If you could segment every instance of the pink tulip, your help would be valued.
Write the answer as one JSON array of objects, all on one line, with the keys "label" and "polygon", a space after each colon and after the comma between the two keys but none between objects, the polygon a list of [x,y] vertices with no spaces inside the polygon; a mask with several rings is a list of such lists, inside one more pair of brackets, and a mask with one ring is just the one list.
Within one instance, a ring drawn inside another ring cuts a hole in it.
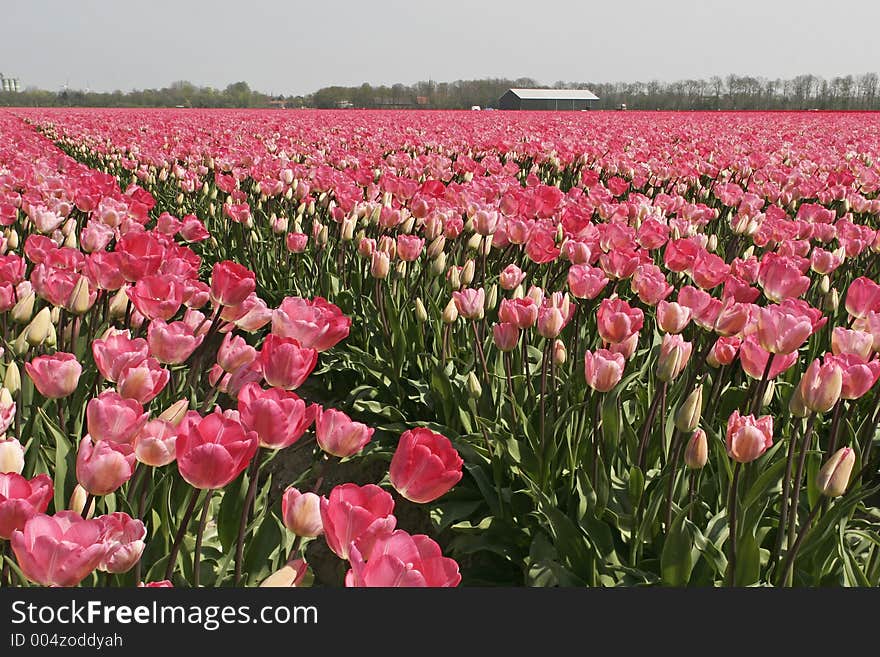
[{"label": "pink tulip", "polygon": [[831,358],[826,358],[824,364],[817,358],[809,365],[803,376],[799,385],[801,398],[807,409],[816,413],[824,413],[831,409],[840,397],[841,393],[843,376],[841,367]]},{"label": "pink tulip", "polygon": [[425,503],[433,501],[445,494],[462,478],[462,459],[447,437],[424,428],[416,428],[404,432],[401,436],[391,462],[389,475],[392,485],[404,498],[417,503]]},{"label": "pink tulip", "polygon": [[178,429],[171,423],[162,419],[153,419],[146,423],[140,430],[133,441],[136,460],[149,466],[158,467],[166,465],[174,461],[176,457],[176,442]]},{"label": "pink tulip", "polygon": [[102,524],[102,534],[101,538],[106,548],[106,554],[98,566],[98,570],[116,574],[127,572],[139,561],[145,548],[146,529],[143,522],[138,519],[132,519],[128,514],[121,512],[117,512],[102,516],[96,519]]},{"label": "pink tulip", "polygon": [[512,324],[522,330],[527,329],[536,324],[538,315],[538,306],[533,299],[526,297],[521,299],[505,299],[501,301],[499,308],[499,318],[501,322]]},{"label": "pink tulip", "polygon": [[246,431],[240,422],[218,410],[200,419],[191,416],[179,425],[176,443],[177,464],[181,475],[189,484],[198,489],[216,489],[223,488],[238,476],[249,464],[258,449],[259,441],[257,434],[252,431]]},{"label": "pink tulip", "polygon": [[347,337],[351,326],[351,318],[347,317],[337,306],[320,297],[309,300],[296,297],[286,297],[272,315],[272,333],[280,337],[297,339],[302,346],[321,352],[328,350]]},{"label": "pink tulip", "polygon": [[638,308],[631,308],[627,302],[621,299],[603,299],[596,314],[599,335],[607,342],[614,343],[619,343],[624,341],[632,335],[639,332],[643,326],[644,318],[643,312]]},{"label": "pink tulip", "polygon": [[681,333],[688,324],[692,314],[690,309],[675,302],[669,302],[662,300],[656,305],[656,316],[658,328],[667,333]]},{"label": "pink tulip", "polygon": [[585,378],[588,385],[593,389],[602,393],[610,391],[620,382],[625,366],[625,356],[619,353],[613,353],[604,349],[600,349],[594,352],[587,351],[584,356]]},{"label": "pink tulip", "polygon": [[571,303],[566,293],[556,292],[545,298],[538,310],[537,329],[541,336],[548,339],[553,339],[557,337],[573,316],[575,308]]},{"label": "pink tulip", "polygon": [[880,285],[869,278],[862,276],[854,280],[848,287],[845,302],[845,306],[848,313],[852,316],[858,318],[864,318],[871,312],[880,312]]},{"label": "pink tulip", "polygon": [[355,546],[359,553],[368,558],[377,539],[391,534],[396,525],[396,518],[392,514],[394,507],[394,501],[391,495],[378,486],[371,484],[363,486],[350,483],[334,487],[328,498],[321,498],[321,516],[324,533],[328,546],[336,555],[343,559],[348,559],[351,547]]},{"label": "pink tulip", "polygon": [[105,440],[116,443],[130,443],[134,437],[148,420],[149,414],[144,412],[142,406],[135,399],[125,399],[114,391],[106,391],[88,402],[86,409],[86,418],[88,431],[94,441]]},{"label": "pink tulip", "polygon": [[644,303],[653,306],[670,295],[674,288],[668,282],[663,273],[659,268],[652,264],[640,265],[636,271],[631,284],[639,299]]},{"label": "pink tulip", "polygon": [[720,310],[714,322],[714,331],[721,336],[732,336],[740,333],[748,323],[751,317],[752,307],[750,304],[735,302],[728,298],[721,306]]},{"label": "pink tulip", "polygon": [[[761,380],[771,354],[760,346],[756,337],[753,333],[741,341],[739,353],[740,361],[744,372],[752,378]],[[785,354],[775,354],[768,375],[768,380],[774,379],[781,373],[793,365],[798,359],[797,352]]]},{"label": "pink tulip", "polygon": [[694,281],[698,287],[705,290],[709,290],[724,282],[730,273],[730,267],[721,257],[703,250],[697,255],[691,267],[691,273]]},{"label": "pink tulip", "polygon": [[854,355],[864,361],[869,359],[873,349],[874,336],[869,332],[847,329],[843,327],[835,327],[832,332],[831,342],[832,352],[836,355],[843,353]]},{"label": "pink tulip", "polygon": [[104,339],[95,339],[92,344],[92,351],[95,362],[101,375],[107,380],[113,383],[117,382],[123,369],[133,365],[138,365],[148,357],[149,349],[147,341],[141,338],[131,339],[128,331],[111,333]]},{"label": "pink tulip", "polygon": [[166,321],[175,315],[183,303],[183,287],[173,278],[166,275],[144,276],[126,291],[135,308],[146,318],[151,320],[160,319]]},{"label": "pink tulip", "polygon": [[45,397],[55,399],[67,397],[76,390],[82,371],[82,367],[74,354],[59,352],[49,356],[40,356],[25,364],[26,371],[39,392]]},{"label": "pink tulip", "polygon": [[323,528],[320,509],[321,497],[312,492],[302,493],[291,485],[284,492],[282,499],[282,517],[285,527],[296,536],[309,537],[315,537],[323,534]]},{"label": "pink tulip", "polygon": [[44,513],[53,497],[54,490],[51,478],[46,474],[40,474],[29,480],[17,473],[0,473],[0,539],[10,540],[14,531],[23,529],[28,519],[37,514]]},{"label": "pink tulip", "polygon": [[504,322],[493,325],[493,339],[496,346],[503,351],[511,351],[516,348],[519,338],[519,330],[516,325],[508,322]]},{"label": "pink tulip", "polygon": [[660,380],[668,382],[676,378],[682,372],[688,361],[692,350],[692,343],[686,341],[678,334],[665,334],[663,338],[657,364],[657,375]]},{"label": "pink tulip", "polygon": [[459,315],[466,319],[470,319],[474,320],[482,318],[484,314],[485,300],[485,293],[483,288],[475,289],[471,288],[467,288],[460,291],[456,291],[452,293],[455,306],[458,311]]},{"label": "pink tulip", "polygon": [[804,294],[810,286],[810,278],[803,275],[801,271],[791,258],[771,253],[767,253],[762,260],[758,277],[758,282],[767,298],[776,303],[788,298],[797,298]]},{"label": "pink tulip", "polygon": [[756,318],[757,336],[759,343],[764,350],[774,354],[789,354],[798,350],[812,333],[812,324],[808,317],[792,312],[787,311],[777,306],[756,309]]},{"label": "pink tulip", "polygon": [[840,367],[842,374],[841,398],[853,400],[861,398],[871,389],[880,377],[880,361],[875,359],[867,362],[851,354],[843,353],[826,359],[832,361]]},{"label": "pink tulip", "polygon": [[370,440],[375,430],[359,422],[354,422],[343,412],[333,409],[319,409],[315,422],[315,430],[317,442],[320,448],[329,454],[342,458],[351,456],[361,451]]},{"label": "pink tulip", "polygon": [[345,581],[346,587],[456,587],[461,581],[458,564],[452,559],[443,556],[438,544],[425,535],[412,536],[402,530],[398,530],[375,541],[370,558],[365,562],[357,546],[352,546],[350,557],[351,568],[346,575]]},{"label": "pink tulip", "polygon": [[147,340],[151,354],[162,364],[180,364],[187,360],[204,339],[204,335],[196,335],[193,329],[181,320],[169,324],[157,318],[150,323],[147,333]]},{"label": "pink tulip", "polygon": [[37,513],[26,522],[24,528],[13,533],[11,543],[17,562],[23,574],[31,581],[44,586],[75,586],[96,569],[106,555],[107,547],[102,539],[103,527],[99,520],[87,520],[74,511],[61,511],[52,516]]},{"label": "pink tulip", "polygon": [[400,234],[397,237],[397,243],[396,248],[398,257],[405,262],[415,261],[421,253],[424,246],[425,240],[414,235]]},{"label": "pink tulip", "polygon": [[726,447],[728,455],[738,463],[747,463],[755,460],[773,445],[773,418],[769,416],[762,416],[756,420],[753,415],[741,416],[736,409],[728,420],[726,436]]},{"label": "pink tulip", "polygon": [[226,372],[233,372],[251,363],[256,360],[258,353],[254,348],[246,343],[244,339],[239,336],[234,336],[229,332],[224,338],[218,350],[217,357],[217,364]]},{"label": "pink tulip", "polygon": [[601,291],[607,286],[609,279],[601,269],[588,266],[580,263],[580,265],[572,265],[569,270],[567,278],[569,289],[574,297],[584,299],[592,299],[598,296]]},{"label": "pink tulip", "polygon": [[238,393],[238,409],[242,425],[248,430],[256,432],[259,438],[261,446],[270,449],[283,449],[295,443],[311,425],[317,414],[317,405],[308,405],[293,392],[274,388],[267,390],[261,388],[257,383],[252,382],[244,385]]},{"label": "pink tulip", "polygon": [[90,436],[86,434],[80,442],[76,462],[76,474],[79,484],[89,493],[96,496],[103,496],[115,491],[131,478],[135,462],[135,455],[132,447],[125,443],[115,443],[105,440],[93,441]]},{"label": "pink tulip", "polygon": [[217,305],[228,306],[236,306],[243,302],[249,295],[255,291],[256,285],[255,274],[240,264],[226,260],[214,265],[211,276],[211,301]]},{"label": "pink tulip", "polygon": [[514,290],[524,279],[525,275],[519,267],[514,264],[508,264],[499,276],[499,283],[503,290]]},{"label": "pink tulip", "polygon": [[162,368],[157,360],[151,357],[135,365],[128,365],[120,372],[117,388],[120,395],[125,398],[135,400],[142,404],[146,404],[153,400],[166,386],[170,377],[170,372],[166,369]]},{"label": "pink tulip", "polygon": [[282,338],[270,333],[264,340],[260,354],[260,363],[265,380],[270,386],[292,391],[302,385],[314,369],[317,363],[318,352],[313,349],[303,347],[297,340],[290,338]]},{"label": "pink tulip", "polygon": [[741,339],[736,337],[720,337],[714,343],[707,356],[707,363],[714,368],[730,365],[734,360],[739,352],[741,344]]}]

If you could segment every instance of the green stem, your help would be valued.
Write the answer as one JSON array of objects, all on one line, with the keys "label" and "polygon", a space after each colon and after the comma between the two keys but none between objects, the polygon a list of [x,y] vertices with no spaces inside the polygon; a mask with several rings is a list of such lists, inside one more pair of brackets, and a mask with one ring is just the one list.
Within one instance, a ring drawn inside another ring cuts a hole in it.
[{"label": "green stem", "polygon": [[206,494],[197,531],[193,557],[193,584],[194,588],[198,588],[200,584],[200,561],[202,541],[207,522],[207,518],[211,499],[213,495],[213,490],[209,490]]},{"label": "green stem", "polygon": [[799,532],[793,546],[788,552],[777,584],[781,587],[793,574],[793,570],[797,554],[818,512],[822,505],[818,503],[814,505],[803,526]]},{"label": "green stem", "polygon": [[200,492],[196,489],[192,488],[189,493],[189,500],[179,528],[174,540],[168,559],[164,579],[170,580],[173,574],[179,552],[191,518],[193,514],[197,504]]},{"label": "green stem", "polygon": [[242,577],[242,568],[244,543],[250,509],[255,497],[258,478],[261,465],[261,454],[257,453],[254,457],[248,469],[249,481],[245,499],[242,509],[240,519],[239,530],[236,544],[235,563],[235,585],[239,587]]},{"label": "green stem", "polygon": [[788,540],[787,545],[790,552],[795,541],[795,534],[801,488],[806,459],[815,422],[817,416],[815,412],[809,416],[807,425],[800,443],[800,451],[795,478],[792,485],[789,511]]},{"label": "green stem", "polygon": [[734,468],[733,476],[730,485],[728,499],[729,529],[728,543],[729,547],[727,570],[725,581],[727,586],[733,586],[735,582],[735,574],[737,554],[737,497],[739,477],[742,468],[742,464],[737,462]]}]

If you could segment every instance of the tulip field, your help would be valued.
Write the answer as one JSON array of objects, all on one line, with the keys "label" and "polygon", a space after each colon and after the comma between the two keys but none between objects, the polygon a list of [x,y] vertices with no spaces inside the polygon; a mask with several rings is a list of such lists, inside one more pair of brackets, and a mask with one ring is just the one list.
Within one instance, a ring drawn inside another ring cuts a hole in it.
[{"label": "tulip field", "polygon": [[780,586],[875,586],[880,580],[880,204],[880,116],[868,113],[467,112],[10,109],[0,113],[0,375],[0,549],[3,586]]}]

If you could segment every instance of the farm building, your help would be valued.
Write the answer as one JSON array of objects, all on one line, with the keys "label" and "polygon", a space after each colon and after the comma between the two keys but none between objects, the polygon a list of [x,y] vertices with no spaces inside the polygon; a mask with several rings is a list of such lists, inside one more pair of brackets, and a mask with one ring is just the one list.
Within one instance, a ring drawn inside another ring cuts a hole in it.
[{"label": "farm building", "polygon": [[499,108],[503,110],[585,110],[590,109],[590,104],[600,99],[589,90],[567,89],[528,89],[514,88],[509,90],[499,98]]}]

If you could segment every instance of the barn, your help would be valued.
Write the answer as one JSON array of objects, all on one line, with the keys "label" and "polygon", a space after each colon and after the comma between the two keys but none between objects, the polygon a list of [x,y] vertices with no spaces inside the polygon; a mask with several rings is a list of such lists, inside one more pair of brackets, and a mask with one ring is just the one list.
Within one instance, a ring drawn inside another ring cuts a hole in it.
[{"label": "barn", "polygon": [[573,89],[534,89],[512,88],[503,94],[499,100],[499,108],[503,110],[585,110],[590,109],[591,104],[600,99],[589,90]]}]

